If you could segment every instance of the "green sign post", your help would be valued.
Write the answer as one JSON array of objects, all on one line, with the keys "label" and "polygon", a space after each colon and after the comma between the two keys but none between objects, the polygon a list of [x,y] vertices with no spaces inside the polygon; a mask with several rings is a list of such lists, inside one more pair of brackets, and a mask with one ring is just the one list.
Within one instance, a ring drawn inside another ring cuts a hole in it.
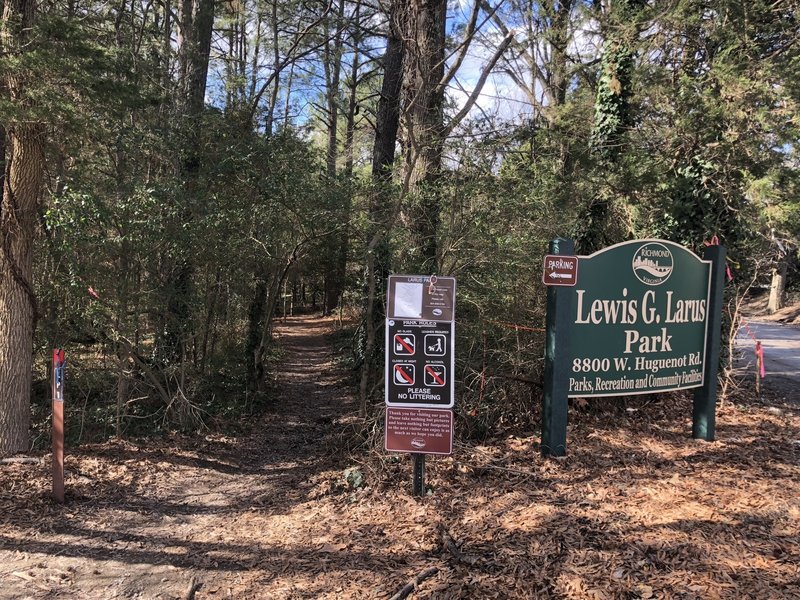
[{"label": "green sign post", "polygon": [[714,245],[704,248],[704,259],[709,260],[712,264],[711,282],[709,296],[709,312],[707,330],[705,373],[703,385],[695,390],[693,402],[693,418],[692,435],[694,439],[701,439],[712,442],[715,438],[715,427],[717,388],[717,374],[720,356],[721,334],[721,323],[725,274],[726,255],[724,246]]},{"label": "green sign post", "polygon": [[[566,455],[568,372],[566,368],[569,359],[571,346],[570,319],[573,311],[574,295],[572,288],[559,286],[547,286],[547,301],[544,384],[542,415],[542,439],[541,446],[543,455],[562,456]],[[574,253],[574,241],[565,239],[556,239],[550,242],[549,251],[551,255],[570,255]]]},{"label": "green sign post", "polygon": [[[693,436],[713,441],[725,248],[717,246],[707,248],[703,259],[679,245],[665,240],[635,240],[609,247],[589,256],[579,257],[575,283],[569,287],[548,287],[547,326],[543,412],[542,453],[561,457],[566,451],[567,397],[618,396],[695,388]],[[571,241],[559,239],[550,243],[551,257],[571,254],[574,247]]]}]

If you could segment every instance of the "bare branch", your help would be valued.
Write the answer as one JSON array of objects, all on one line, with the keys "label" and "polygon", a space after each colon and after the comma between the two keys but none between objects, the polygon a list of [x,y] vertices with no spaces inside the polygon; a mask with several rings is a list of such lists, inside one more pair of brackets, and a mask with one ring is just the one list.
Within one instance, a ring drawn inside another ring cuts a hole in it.
[{"label": "bare branch", "polygon": [[456,59],[448,70],[439,84],[440,89],[446,87],[456,74],[461,65],[465,59],[475,33],[481,0],[475,0],[467,27],[464,34],[464,38],[459,48],[454,51],[459,53]]},{"label": "bare branch", "polygon": [[326,7],[320,16],[308,25],[300,32],[296,36],[286,54],[284,59],[279,64],[275,66],[274,70],[260,88],[252,100],[248,119],[252,122],[259,104],[263,95],[275,79],[290,62],[312,53],[323,46],[331,40],[327,39],[322,41],[318,44],[295,56],[294,53],[306,36],[324,20],[333,7],[333,1],[331,0]]},{"label": "bare branch", "polygon": [[448,135],[467,115],[470,111],[480,95],[485,84],[494,67],[506,50],[514,40],[513,33],[509,32],[498,47],[495,53],[484,67],[481,73],[481,75],[472,92],[462,108],[451,120],[444,128],[444,136]]}]

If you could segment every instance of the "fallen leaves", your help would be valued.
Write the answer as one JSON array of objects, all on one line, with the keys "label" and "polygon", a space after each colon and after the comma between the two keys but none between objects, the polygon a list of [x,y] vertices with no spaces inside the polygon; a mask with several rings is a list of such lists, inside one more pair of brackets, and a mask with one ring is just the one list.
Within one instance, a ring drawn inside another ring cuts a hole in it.
[{"label": "fallen leaves", "polygon": [[[195,598],[388,598],[428,568],[439,572],[416,585],[411,598],[520,598],[621,599],[800,598],[800,414],[789,405],[776,414],[756,405],[741,409],[729,405],[718,416],[718,443],[692,443],[687,426],[692,399],[679,396],[663,403],[572,414],[568,456],[560,461],[540,457],[537,437],[529,432],[497,437],[477,445],[460,442],[452,459],[429,459],[427,478],[435,493],[423,499],[411,498],[411,464],[407,457],[379,463],[380,453],[349,455],[332,451],[352,405],[340,404],[347,390],[298,377],[281,390],[280,411],[265,414],[257,433],[249,437],[170,438],[141,444],[111,443],[85,447],[67,454],[77,476],[67,490],[68,505],[59,508],[50,503],[48,465],[2,465],[0,478],[0,589],[39,598],[69,588],[68,597],[180,597],[192,576],[200,575],[204,583]],[[365,480],[352,490],[343,479],[344,469],[358,463]]]}]

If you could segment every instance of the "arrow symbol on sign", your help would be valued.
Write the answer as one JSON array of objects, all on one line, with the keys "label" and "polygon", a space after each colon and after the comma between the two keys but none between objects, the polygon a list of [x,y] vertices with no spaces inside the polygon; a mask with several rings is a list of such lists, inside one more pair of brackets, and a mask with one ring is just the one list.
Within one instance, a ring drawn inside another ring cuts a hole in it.
[{"label": "arrow symbol on sign", "polygon": [[573,275],[570,273],[558,273],[554,271],[549,274],[550,278],[555,279],[571,279]]}]

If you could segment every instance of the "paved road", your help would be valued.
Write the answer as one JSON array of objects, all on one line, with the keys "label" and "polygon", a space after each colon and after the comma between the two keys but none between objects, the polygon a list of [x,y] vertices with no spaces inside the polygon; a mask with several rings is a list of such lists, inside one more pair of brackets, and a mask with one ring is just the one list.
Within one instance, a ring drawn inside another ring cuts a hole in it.
[{"label": "paved road", "polygon": [[774,389],[781,392],[788,400],[800,402],[800,327],[769,322],[747,320],[749,331],[745,327],[741,327],[737,341],[737,347],[744,351],[744,355],[740,364],[750,373],[755,373],[755,343],[750,334],[761,342],[763,346],[766,375],[764,382],[765,389]]}]

